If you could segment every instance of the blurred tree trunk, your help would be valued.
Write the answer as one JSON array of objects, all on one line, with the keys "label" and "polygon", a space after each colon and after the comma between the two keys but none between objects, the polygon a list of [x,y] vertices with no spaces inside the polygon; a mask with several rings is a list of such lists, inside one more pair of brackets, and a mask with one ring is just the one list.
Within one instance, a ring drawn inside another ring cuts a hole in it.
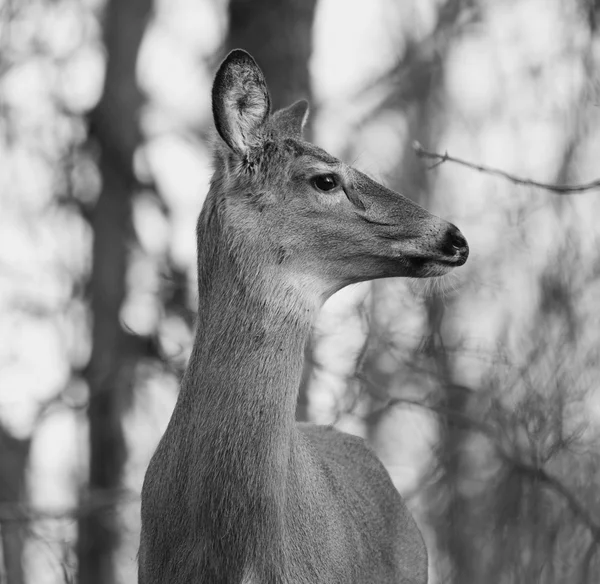
[{"label": "blurred tree trunk", "polygon": [[[30,439],[18,439],[9,434],[7,430],[0,426],[0,529],[2,540],[2,555],[4,562],[4,572],[6,579],[6,584],[24,584],[23,555],[25,536],[27,529],[27,517],[19,510],[19,505],[23,500],[25,492],[25,483],[27,463],[29,458]],[[0,568],[0,581],[3,572]]]},{"label": "blurred tree trunk", "polygon": [[83,495],[78,542],[78,580],[80,584],[111,584],[115,582],[115,552],[118,548],[120,528],[116,506],[126,455],[126,447],[121,418],[124,407],[130,398],[134,357],[118,315],[126,293],[126,278],[128,250],[131,239],[131,200],[136,181],[132,168],[133,156],[139,141],[138,115],[143,99],[136,82],[135,68],[139,48],[152,6],[151,0],[110,0],[106,8],[104,35],[107,57],[107,66],[103,95],[97,107],[90,115],[90,137],[96,141],[100,149],[99,165],[102,178],[102,190],[92,216],[93,242],[93,268],[90,285],[93,325],[91,358],[86,371],[90,392],[88,415],[90,448],[88,489]]},{"label": "blurred tree trunk", "polygon": [[286,106],[301,98],[310,98],[310,83],[308,65],[312,44],[312,26],[316,0],[230,0],[230,26],[227,44],[229,48],[241,48],[251,53],[256,59],[266,76],[271,93],[273,109],[278,109]]},{"label": "blurred tree trunk", "polygon": [[[230,28],[226,44],[229,49],[241,48],[252,54],[265,74],[271,95],[273,109],[276,110],[291,104],[301,98],[310,99],[310,80],[308,64],[312,48],[312,27],[316,0],[231,0],[229,6]],[[299,392],[296,416],[298,420],[306,420],[308,416],[308,391],[311,377],[312,357],[312,344],[308,343],[305,350],[305,367]]]},{"label": "blurred tree trunk", "polygon": [[[417,40],[409,39],[403,56],[383,84],[388,84],[389,98],[383,106],[403,113],[409,128],[398,170],[391,178],[392,187],[427,208],[432,209],[433,186],[430,182],[426,166],[415,155],[411,145],[415,141],[436,146],[443,121],[443,58],[465,22],[459,25],[470,0],[451,0],[440,6],[437,24],[430,36]],[[436,509],[429,517],[436,534],[438,548],[449,558],[455,577],[454,582],[472,582],[470,545],[463,536],[461,525],[464,502],[454,487],[462,467],[460,456],[465,433],[441,419],[439,462],[442,475],[438,485],[445,505],[443,509]],[[452,355],[446,351],[444,337],[449,333],[447,325],[443,325],[445,311],[451,307],[452,299],[431,296],[425,303],[425,322],[423,332],[423,353],[415,357],[425,360],[425,369],[433,373],[441,389],[440,399],[446,412],[461,414],[466,406],[465,392],[454,390]],[[376,330],[369,335],[375,342],[367,351],[362,373],[370,386],[376,390],[372,394],[374,405],[402,389],[399,380],[406,378],[406,372],[381,370],[381,363],[385,361],[386,343],[379,340],[388,337],[389,314],[385,314],[385,303],[375,302],[371,307],[370,321]],[[367,436],[373,441],[379,430],[377,426],[381,416],[370,415]],[[386,294],[385,282],[372,283],[372,293],[375,298]]]},{"label": "blurred tree trunk", "polygon": [[[544,523],[551,513],[535,476],[511,476],[510,488],[498,489],[490,483],[490,488],[495,490],[480,497],[488,505],[483,516],[476,499],[465,486],[479,477],[474,476],[477,463],[469,452],[468,442],[473,430],[463,422],[471,418],[473,392],[460,385],[455,365],[454,351],[448,350],[448,340],[452,335],[444,314],[452,309],[452,299],[443,299],[435,296],[426,300],[423,354],[426,360],[426,368],[439,385],[440,391],[437,406],[444,414],[439,417],[438,463],[435,483],[430,490],[429,518],[443,562],[440,566],[448,565],[449,573],[441,572],[439,578],[445,582],[465,583],[510,581],[515,582],[551,581],[554,557]],[[404,155],[398,174],[393,181],[395,188],[431,209],[433,186],[429,182],[426,167],[415,155],[410,145],[414,139],[435,149],[443,121],[443,56],[447,53],[457,33],[461,14],[469,2],[460,0],[452,0],[442,6],[437,28],[431,37],[417,43],[409,44],[404,56],[390,77],[397,80],[387,107],[394,105],[404,113],[410,129]],[[380,344],[375,343],[365,362],[364,377],[377,385],[377,393],[385,395],[397,389],[399,376],[381,370]],[[563,166],[555,183],[568,182],[568,171],[580,136],[574,135],[572,141],[567,141]],[[371,320],[385,332],[386,315],[375,304]],[[509,510],[517,506],[518,527],[507,531]],[[537,326],[540,342],[534,346],[544,347],[543,327]],[[370,416],[374,424],[370,429],[371,434],[377,432],[377,416]],[[382,284],[374,282],[374,296],[383,291]],[[490,537],[490,524],[500,525]],[[554,204],[566,204],[559,196]],[[512,542],[502,538],[508,532]]]}]

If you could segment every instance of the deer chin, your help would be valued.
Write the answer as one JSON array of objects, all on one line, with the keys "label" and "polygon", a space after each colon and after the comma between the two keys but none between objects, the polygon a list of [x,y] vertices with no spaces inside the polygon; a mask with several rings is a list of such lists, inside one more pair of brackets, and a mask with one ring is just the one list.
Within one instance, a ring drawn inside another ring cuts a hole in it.
[{"label": "deer chin", "polygon": [[416,277],[423,278],[432,278],[439,277],[443,276],[447,274],[455,267],[447,264],[435,263],[432,262],[424,267],[422,272]]}]

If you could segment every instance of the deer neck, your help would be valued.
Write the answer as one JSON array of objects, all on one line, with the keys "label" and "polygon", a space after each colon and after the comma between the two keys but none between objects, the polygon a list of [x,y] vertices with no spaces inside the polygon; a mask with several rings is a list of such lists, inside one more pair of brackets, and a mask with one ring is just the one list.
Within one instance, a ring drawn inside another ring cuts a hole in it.
[{"label": "deer neck", "polygon": [[180,402],[192,422],[186,440],[191,443],[193,464],[188,480],[193,482],[199,520],[212,531],[208,539],[229,546],[229,554],[246,554],[261,542],[281,540],[289,466],[297,460],[296,452],[298,445],[295,423],[295,405],[302,371],[304,347],[318,306],[302,297],[298,290],[260,265],[259,254],[239,255],[239,248],[223,231],[223,222],[216,212],[202,211],[199,232],[199,310],[196,337],[188,369],[184,377]]},{"label": "deer neck", "polygon": [[212,273],[203,275],[211,279],[210,287],[199,298],[200,307],[192,359],[186,382],[192,385],[196,407],[216,421],[207,425],[211,430],[219,434],[226,434],[229,440],[238,440],[240,449],[257,439],[267,451],[279,448],[294,428],[296,398],[302,372],[304,348],[313,321],[313,311],[296,297],[293,288],[284,288],[280,281],[264,279],[259,268],[252,271],[243,259],[233,261],[223,253],[220,261],[215,263]]}]

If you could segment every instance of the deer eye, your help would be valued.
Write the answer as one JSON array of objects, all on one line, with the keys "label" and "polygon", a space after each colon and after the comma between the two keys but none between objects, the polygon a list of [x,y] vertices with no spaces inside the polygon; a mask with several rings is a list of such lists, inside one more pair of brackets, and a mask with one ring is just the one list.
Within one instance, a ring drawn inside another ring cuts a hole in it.
[{"label": "deer eye", "polygon": [[339,186],[339,180],[335,175],[331,174],[324,174],[326,175],[321,175],[314,178],[311,181],[314,188],[320,191],[325,192],[331,191]]}]

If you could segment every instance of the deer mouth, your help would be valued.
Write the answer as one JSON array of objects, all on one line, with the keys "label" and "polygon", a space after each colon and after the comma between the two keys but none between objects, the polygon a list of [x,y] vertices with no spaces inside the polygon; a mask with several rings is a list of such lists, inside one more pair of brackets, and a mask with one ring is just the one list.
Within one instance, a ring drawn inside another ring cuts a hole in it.
[{"label": "deer mouth", "polygon": [[468,257],[468,247],[466,249],[451,256],[415,256],[407,258],[412,271],[416,274],[416,277],[433,277],[445,275],[453,269],[464,265]]},{"label": "deer mouth", "polygon": [[407,237],[401,238],[395,237],[396,249],[413,271],[426,275],[432,272],[439,273],[446,273],[453,268],[463,266],[469,257],[469,247],[465,238],[457,227],[447,222],[445,227],[433,240],[421,237],[411,238]]},{"label": "deer mouth", "polygon": [[465,264],[468,258],[469,252],[468,248],[464,249],[466,250],[456,254],[451,258],[435,259],[434,262],[447,266],[452,267],[457,267],[461,266]]}]

